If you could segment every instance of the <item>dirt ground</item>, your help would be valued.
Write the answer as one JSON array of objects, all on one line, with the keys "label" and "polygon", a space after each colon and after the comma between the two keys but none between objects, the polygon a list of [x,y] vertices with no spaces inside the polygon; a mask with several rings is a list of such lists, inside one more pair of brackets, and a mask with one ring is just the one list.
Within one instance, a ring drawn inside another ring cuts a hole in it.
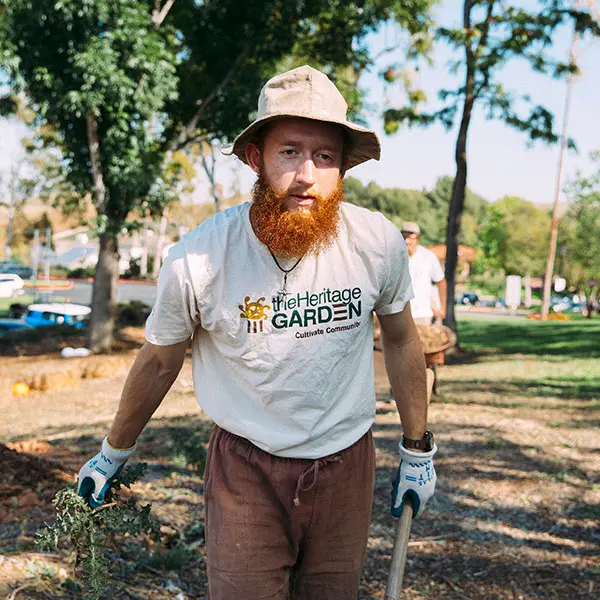
[{"label": "dirt ground", "polygon": [[[403,597],[413,599],[567,599],[600,597],[600,438],[597,389],[574,395],[567,389],[537,389],[525,383],[561,367],[552,357],[535,360],[516,355],[508,357],[485,354],[441,367],[439,393],[430,407],[430,422],[440,449],[435,461],[439,486],[424,515],[413,523]],[[80,591],[69,591],[73,566],[65,549],[52,554],[37,553],[32,544],[36,529],[53,515],[50,499],[97,449],[117,406],[125,371],[136,351],[130,349],[123,354],[123,367],[107,377],[81,380],[71,388],[32,393],[22,398],[0,396],[0,440],[10,444],[0,457],[3,475],[0,485],[0,597],[12,600],[71,599],[83,597]],[[205,598],[206,586],[202,537],[197,526],[203,519],[202,477],[173,458],[173,432],[207,434],[211,424],[198,410],[192,388],[190,359],[141,439],[138,459],[150,463],[147,478],[132,489],[143,503],[152,502],[152,512],[161,523],[164,543],[181,547],[188,553],[178,564],[167,563],[127,570],[126,559],[113,562],[112,583],[106,599],[176,599]],[[399,417],[387,399],[389,394],[381,353],[375,352],[378,415],[374,431],[377,448],[377,473],[373,516],[360,599],[383,599],[393,541],[394,522],[389,513],[391,483],[398,462]],[[48,358],[2,358],[3,376],[65,364],[55,355]]]}]

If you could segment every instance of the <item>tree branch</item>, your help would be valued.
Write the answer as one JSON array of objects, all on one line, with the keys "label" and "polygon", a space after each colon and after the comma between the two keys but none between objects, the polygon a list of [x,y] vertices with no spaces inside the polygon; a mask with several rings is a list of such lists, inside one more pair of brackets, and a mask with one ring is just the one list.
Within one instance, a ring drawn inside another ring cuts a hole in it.
[{"label": "tree branch", "polygon": [[483,28],[482,35],[477,46],[476,51],[477,52],[482,48],[486,47],[489,33],[490,27],[492,20],[493,15],[493,11],[496,0],[489,0],[487,13]]},{"label": "tree branch", "polygon": [[159,26],[161,25],[176,0],[167,0],[167,1],[162,9],[161,8],[160,0],[155,0],[154,5],[154,9],[152,15],[152,21],[154,25]]},{"label": "tree branch", "polygon": [[380,58],[385,54],[392,52],[396,50],[400,47],[400,43],[399,43],[392,46],[387,47],[383,49],[376,55],[371,59],[371,63],[373,64]]},{"label": "tree branch", "polygon": [[182,148],[186,145],[195,137],[194,133],[197,127],[198,122],[202,119],[207,108],[214,99],[229,83],[240,65],[247,57],[251,48],[251,42],[248,41],[222,80],[211,92],[205,99],[197,102],[198,108],[196,112],[174,141],[169,146],[169,151],[174,152]]}]

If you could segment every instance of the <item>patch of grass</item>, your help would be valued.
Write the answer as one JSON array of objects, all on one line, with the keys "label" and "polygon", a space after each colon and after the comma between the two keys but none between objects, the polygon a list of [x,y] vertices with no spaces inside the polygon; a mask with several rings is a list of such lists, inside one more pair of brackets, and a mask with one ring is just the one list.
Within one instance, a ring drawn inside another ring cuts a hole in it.
[{"label": "patch of grass", "polygon": [[12,298],[0,298],[0,317],[5,318],[9,316],[9,309],[12,304],[21,304],[26,306],[34,302],[34,296],[26,294],[24,295]]},{"label": "patch of grass", "polygon": [[55,350],[56,342],[57,339],[68,345],[68,340],[78,339],[86,335],[84,331],[71,325],[62,324],[50,326],[12,331],[7,332],[0,337],[0,355],[18,355],[19,351],[20,345],[26,346],[37,345],[41,347],[48,346],[50,351]]},{"label": "patch of grass", "polygon": [[569,513],[569,516],[576,519],[589,519],[597,521],[600,521],[600,504],[596,504],[594,505],[591,504],[587,505],[581,505],[577,507]]},{"label": "patch of grass", "polygon": [[468,351],[496,350],[508,354],[553,355],[561,355],[587,357],[600,357],[600,319],[583,319],[566,322],[542,322],[524,319],[506,320],[461,318],[458,322],[461,347]]}]

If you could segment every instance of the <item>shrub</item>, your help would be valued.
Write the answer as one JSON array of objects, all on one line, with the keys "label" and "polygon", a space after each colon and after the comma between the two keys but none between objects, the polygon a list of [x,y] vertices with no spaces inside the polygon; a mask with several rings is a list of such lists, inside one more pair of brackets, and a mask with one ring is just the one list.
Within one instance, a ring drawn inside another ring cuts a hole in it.
[{"label": "shrub", "polygon": [[78,267],[67,272],[67,277],[74,279],[84,279],[93,278],[95,274],[95,266],[90,266],[88,267]]},{"label": "shrub", "polygon": [[116,320],[119,327],[143,327],[151,311],[151,307],[140,301],[135,300],[128,303],[119,303],[117,306],[117,315]]},{"label": "shrub", "polygon": [[126,468],[113,482],[106,495],[104,504],[95,509],[90,508],[86,500],[78,495],[74,484],[69,485],[58,492],[53,501],[57,511],[56,519],[37,533],[36,546],[43,551],[54,551],[64,539],[69,541],[75,555],[75,568],[87,597],[91,600],[99,600],[108,584],[110,578],[108,552],[118,547],[116,535],[128,534],[133,536],[146,535],[158,542],[160,534],[159,524],[150,516],[151,505],[138,506],[134,498],[122,499],[117,492],[124,486],[128,488],[146,473],[146,464],[141,463],[133,467]]}]

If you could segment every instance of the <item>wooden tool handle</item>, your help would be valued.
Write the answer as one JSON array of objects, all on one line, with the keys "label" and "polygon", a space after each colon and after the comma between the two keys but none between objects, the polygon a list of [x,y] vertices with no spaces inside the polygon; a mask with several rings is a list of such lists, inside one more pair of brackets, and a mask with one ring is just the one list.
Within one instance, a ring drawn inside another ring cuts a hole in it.
[{"label": "wooden tool handle", "polygon": [[[402,512],[397,524],[393,552],[384,600],[400,600],[403,578],[407,557],[408,545],[413,515],[413,509],[412,502],[409,497],[406,497]],[[430,400],[435,376],[432,370],[427,369],[427,399],[428,405]]]},{"label": "wooden tool handle", "polygon": [[398,520],[396,531],[394,546],[387,586],[384,600],[399,600],[407,557],[408,544],[413,516],[413,510],[412,501],[407,497],[405,501],[401,516]]}]

